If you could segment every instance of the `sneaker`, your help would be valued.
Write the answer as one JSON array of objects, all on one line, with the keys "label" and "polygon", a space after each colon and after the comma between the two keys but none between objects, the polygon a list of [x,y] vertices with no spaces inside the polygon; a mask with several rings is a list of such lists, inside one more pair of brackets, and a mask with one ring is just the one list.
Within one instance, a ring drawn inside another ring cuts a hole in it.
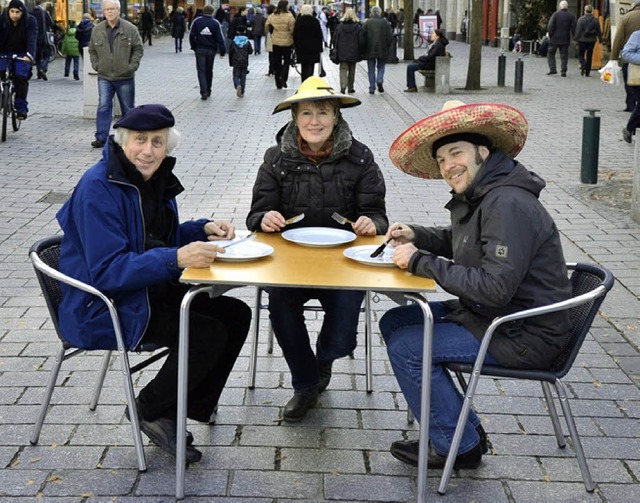
[{"label": "sneaker", "polygon": [[[177,441],[176,434],[177,428],[176,421],[165,417],[161,417],[153,421],[149,421],[143,418],[141,414],[138,401],[136,399],[136,405],[140,427],[140,429],[153,443],[173,456],[176,456]],[[187,435],[186,462],[191,463],[199,462],[202,458],[202,452],[189,444],[189,438]],[[128,406],[125,409],[125,415],[129,421]],[[191,435],[191,443],[194,439]]]},{"label": "sneaker", "polygon": [[243,93],[242,92],[242,88],[239,84],[236,88],[236,96],[238,97],[242,97]]},{"label": "sneaker", "polygon": [[384,93],[383,83],[382,85],[382,83],[378,83],[377,86],[377,88],[380,93]]},{"label": "sneaker", "polygon": [[310,409],[314,407],[317,403],[318,397],[318,390],[314,388],[310,390],[294,391],[294,395],[285,406],[283,415],[283,419],[288,422],[296,422],[302,420]]},{"label": "sneaker", "polygon": [[91,142],[91,146],[95,148],[102,148],[105,144],[105,142],[101,140],[97,139]]},{"label": "sneaker", "polygon": [[403,92],[408,93],[417,93],[418,91],[416,87],[408,87],[408,88],[403,91]]},{"label": "sneaker", "polygon": [[[419,441],[415,440],[411,441],[397,441],[393,443],[390,449],[391,454],[397,459],[413,466],[418,466],[419,450]],[[480,443],[467,452],[457,456],[454,465],[454,469],[475,469],[479,467],[482,459],[482,449]],[[429,442],[428,451],[428,468],[443,468],[446,462],[446,456],[441,455],[435,451]]]},{"label": "sneaker", "polygon": [[625,128],[623,128],[622,131],[624,141],[631,144],[632,142],[632,133]]},{"label": "sneaker", "polygon": [[332,366],[333,362],[325,364],[318,364],[319,373],[318,392],[321,393],[327,388],[330,382],[332,375]]}]

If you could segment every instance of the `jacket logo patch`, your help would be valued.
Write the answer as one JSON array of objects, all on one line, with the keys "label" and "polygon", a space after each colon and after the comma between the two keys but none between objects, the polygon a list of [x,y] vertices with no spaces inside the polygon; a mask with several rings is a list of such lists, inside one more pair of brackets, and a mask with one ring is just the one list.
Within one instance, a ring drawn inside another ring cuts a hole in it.
[{"label": "jacket logo patch", "polygon": [[500,245],[496,247],[496,251],[495,253],[497,258],[507,258],[508,254],[508,247],[503,245]]}]

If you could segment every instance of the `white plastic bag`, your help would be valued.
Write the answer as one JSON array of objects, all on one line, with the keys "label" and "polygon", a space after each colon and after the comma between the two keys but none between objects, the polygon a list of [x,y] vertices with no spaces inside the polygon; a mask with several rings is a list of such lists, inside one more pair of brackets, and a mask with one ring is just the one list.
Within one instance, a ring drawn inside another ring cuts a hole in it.
[{"label": "white plastic bag", "polygon": [[615,85],[621,85],[623,82],[622,70],[618,64],[617,60],[610,60],[604,67],[599,70],[600,76],[600,80],[606,84]]}]

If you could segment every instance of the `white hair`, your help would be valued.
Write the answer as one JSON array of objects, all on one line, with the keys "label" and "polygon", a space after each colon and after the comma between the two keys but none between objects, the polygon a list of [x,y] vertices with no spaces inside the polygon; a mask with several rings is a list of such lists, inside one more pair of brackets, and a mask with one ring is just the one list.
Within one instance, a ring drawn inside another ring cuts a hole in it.
[{"label": "white hair", "polygon": [[120,0],[103,0],[102,3],[103,8],[104,6],[104,5],[108,3],[115,4],[117,5],[118,10],[121,10],[121,5]]},{"label": "white hair", "polygon": [[[167,155],[171,155],[178,146],[181,138],[181,133],[174,127],[167,128]],[[121,146],[127,143],[129,136],[132,132],[137,132],[134,130],[122,127],[115,128],[114,137],[115,143]]]}]

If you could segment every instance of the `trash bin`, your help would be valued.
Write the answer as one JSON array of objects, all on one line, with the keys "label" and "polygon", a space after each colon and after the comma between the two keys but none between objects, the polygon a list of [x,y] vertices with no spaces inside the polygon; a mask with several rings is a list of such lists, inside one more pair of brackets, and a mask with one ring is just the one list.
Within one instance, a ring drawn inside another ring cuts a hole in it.
[{"label": "trash bin", "polygon": [[389,49],[388,59],[387,57],[386,63],[395,64],[399,63],[399,59],[397,56],[398,38],[398,34],[394,33],[392,34],[391,43]]}]

